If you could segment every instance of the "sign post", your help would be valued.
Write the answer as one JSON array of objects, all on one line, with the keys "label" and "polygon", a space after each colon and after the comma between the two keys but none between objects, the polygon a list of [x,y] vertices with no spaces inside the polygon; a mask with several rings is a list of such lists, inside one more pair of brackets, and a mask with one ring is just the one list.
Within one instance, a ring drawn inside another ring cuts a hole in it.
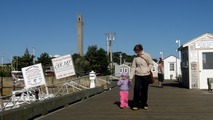
[{"label": "sign post", "polygon": [[65,82],[64,86],[66,87],[67,93],[68,95],[69,91],[68,88],[68,84],[66,84],[66,79],[67,77],[75,75],[75,71],[73,62],[72,57],[69,53],[68,55],[66,55],[56,58],[52,59],[52,62],[56,78],[56,79],[60,79],[65,78]]}]

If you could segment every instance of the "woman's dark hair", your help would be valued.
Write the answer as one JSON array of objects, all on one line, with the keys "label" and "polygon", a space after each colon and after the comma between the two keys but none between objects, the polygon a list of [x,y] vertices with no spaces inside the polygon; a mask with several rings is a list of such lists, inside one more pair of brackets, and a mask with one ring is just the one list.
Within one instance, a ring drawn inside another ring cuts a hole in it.
[{"label": "woman's dark hair", "polygon": [[137,46],[136,44],[133,50],[136,51],[142,51],[143,50],[143,46],[141,44],[137,44]]}]

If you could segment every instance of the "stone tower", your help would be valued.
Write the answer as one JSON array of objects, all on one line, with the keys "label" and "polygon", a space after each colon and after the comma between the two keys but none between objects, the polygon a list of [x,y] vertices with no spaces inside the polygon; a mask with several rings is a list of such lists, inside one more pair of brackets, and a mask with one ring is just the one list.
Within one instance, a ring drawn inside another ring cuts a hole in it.
[{"label": "stone tower", "polygon": [[77,37],[78,41],[78,55],[79,53],[82,57],[83,55],[83,27],[84,23],[83,22],[83,16],[82,15],[78,15],[77,20],[77,35],[78,39]]}]

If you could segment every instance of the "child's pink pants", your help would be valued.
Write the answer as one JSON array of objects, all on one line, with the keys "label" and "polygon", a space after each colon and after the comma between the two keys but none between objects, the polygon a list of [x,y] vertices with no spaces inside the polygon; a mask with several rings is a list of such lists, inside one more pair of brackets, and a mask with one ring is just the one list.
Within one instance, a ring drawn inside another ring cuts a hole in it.
[{"label": "child's pink pants", "polygon": [[129,92],[127,91],[120,91],[120,107],[128,107],[128,96]]}]

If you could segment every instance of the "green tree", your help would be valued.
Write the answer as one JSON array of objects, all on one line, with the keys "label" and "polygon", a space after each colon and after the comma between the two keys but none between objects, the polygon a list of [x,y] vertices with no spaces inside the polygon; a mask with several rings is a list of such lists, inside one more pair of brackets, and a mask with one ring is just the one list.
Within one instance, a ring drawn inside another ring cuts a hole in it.
[{"label": "green tree", "polygon": [[97,73],[101,73],[99,74],[104,75],[109,74],[108,67],[109,63],[107,59],[106,52],[105,50],[101,48],[99,50],[95,44],[94,46],[90,46],[89,45],[88,50],[85,56],[86,59],[89,63],[89,65],[86,70],[88,71],[88,72],[93,70],[94,71]]},{"label": "green tree", "polygon": [[78,55],[80,54],[74,53],[72,56],[73,61],[75,61],[82,56]]},{"label": "green tree", "polygon": [[12,64],[15,69],[15,70],[19,70],[20,71],[23,67],[27,67],[28,66],[33,65],[33,60],[34,56],[29,54],[28,48],[27,50],[26,48],[24,55],[22,57],[18,56],[14,56],[12,62]]},{"label": "green tree", "polygon": [[88,69],[89,63],[85,58],[85,57],[79,55],[76,59],[75,57],[74,63],[75,67],[75,71],[78,77],[79,76],[83,76],[88,73]]},{"label": "green tree", "polygon": [[97,57],[98,59],[97,52],[97,47],[95,44],[94,46],[90,46],[89,45],[88,50],[85,56],[86,60],[89,62],[89,66],[87,70],[88,72],[92,70],[96,72],[98,71],[96,71],[98,66],[97,65]]},{"label": "green tree", "polygon": [[97,52],[97,57],[98,55],[97,62],[97,67],[98,65],[97,71],[102,75],[106,75],[110,74],[110,70],[109,72],[108,67],[109,63],[107,58],[106,51],[102,48],[100,48]]},{"label": "green tree", "polygon": [[32,65],[33,65],[33,60],[34,56],[29,54],[23,54],[25,55],[21,57],[21,64],[20,62],[21,68],[26,67]]},{"label": "green tree", "polygon": [[153,58],[153,61],[157,63],[159,61],[157,59]]},{"label": "green tree", "polygon": [[11,68],[10,64],[4,64],[3,68],[1,65],[0,68],[0,76],[3,77],[10,77],[11,75]]},{"label": "green tree", "polygon": [[125,62],[123,61],[128,62],[132,62],[135,56],[133,55],[127,55],[126,53],[120,52],[114,52],[113,55],[113,61],[118,64],[120,64],[120,53],[122,56],[122,62]]},{"label": "green tree", "polygon": [[19,56],[14,56],[12,62],[13,70],[21,70],[21,66],[20,65],[21,61],[21,57]]},{"label": "green tree", "polygon": [[49,54],[45,52],[41,54],[40,57],[38,57],[37,63],[41,63],[43,67],[43,69],[48,68],[46,67],[52,66],[52,62],[51,59],[52,59],[49,55]]}]

